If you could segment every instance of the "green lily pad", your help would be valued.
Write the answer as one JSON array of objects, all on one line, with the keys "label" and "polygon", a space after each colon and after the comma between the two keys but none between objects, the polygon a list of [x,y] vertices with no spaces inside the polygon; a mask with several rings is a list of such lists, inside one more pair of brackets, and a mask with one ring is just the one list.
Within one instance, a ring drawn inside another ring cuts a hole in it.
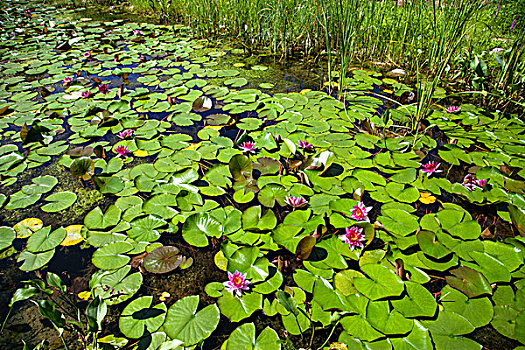
[{"label": "green lily pad", "polygon": [[1,251],[11,246],[13,241],[16,237],[16,231],[12,228],[4,226],[0,226],[0,251]]},{"label": "green lily pad", "polygon": [[122,212],[119,208],[113,205],[110,205],[104,214],[98,206],[89,212],[84,219],[84,223],[87,228],[91,230],[104,229],[117,225],[120,219]]},{"label": "green lily pad", "polygon": [[128,236],[134,240],[140,242],[152,242],[156,240],[160,237],[159,229],[166,225],[168,223],[161,218],[153,215],[150,215],[136,219],[131,222],[131,228],[128,232]]},{"label": "green lily pad", "polygon": [[42,206],[41,209],[46,212],[56,212],[61,211],[68,208],[75,203],[77,199],[77,195],[72,192],[67,191],[63,192],[54,193],[44,199],[49,202],[51,202]]},{"label": "green lily pad", "polygon": [[214,304],[208,306],[197,312],[199,301],[199,296],[189,296],[179,300],[169,308],[165,322],[162,328],[167,335],[172,339],[178,339],[184,342],[185,345],[193,345],[207,338],[215,329],[219,323],[220,315],[218,307]]},{"label": "green lily pad", "polygon": [[127,242],[117,241],[103,246],[93,253],[92,261],[95,266],[101,269],[107,270],[111,270],[118,269],[126,265],[131,259],[130,257],[124,254],[132,250],[133,249],[133,245]]},{"label": "green lily pad", "polygon": [[85,157],[81,157],[83,158],[78,158],[74,160],[70,167],[71,174],[76,177],[86,180],[90,179],[94,173],[94,169],[95,165],[92,159]]},{"label": "green lily pad", "polygon": [[21,209],[26,208],[35,203],[41,198],[41,194],[33,194],[29,195],[21,191],[18,191],[11,195],[8,203],[5,207],[5,209],[12,210],[17,209]]},{"label": "green lily pad", "polygon": [[223,291],[222,296],[218,300],[218,304],[222,314],[226,316],[229,320],[233,322],[237,322],[242,320],[248,317],[258,310],[262,308],[262,295],[258,293],[249,293],[240,297],[240,298],[227,291]]},{"label": "green lily pad", "polygon": [[56,178],[52,176],[47,175],[39,177],[32,179],[33,184],[29,185],[23,186],[22,191],[23,192],[30,195],[35,194],[43,194],[51,191],[58,182]]},{"label": "green lily pad", "polygon": [[478,296],[487,294],[492,295],[492,289],[490,285],[485,276],[479,272],[469,267],[462,266],[449,272],[454,276],[447,276],[446,279],[448,284],[452,287],[462,292],[470,298]]},{"label": "green lily pad", "polygon": [[404,283],[395,273],[395,272],[382,265],[368,264],[361,267],[362,271],[370,278],[354,278],[354,284],[357,290],[372,300],[381,299],[387,297],[400,295],[404,290]]},{"label": "green lily pad", "polygon": [[432,317],[435,315],[437,308],[437,304],[431,293],[425,288],[416,282],[406,281],[405,284],[407,295],[400,299],[391,301],[394,308],[406,317]]},{"label": "green lily pad", "polygon": [[250,350],[279,350],[281,347],[277,333],[273,329],[268,327],[263,330],[256,339],[255,337],[256,333],[255,325],[252,323],[248,323],[240,326],[233,331],[230,336],[222,346],[227,350],[243,349]]},{"label": "green lily pad", "polygon": [[47,226],[37,231],[28,239],[26,249],[31,252],[35,253],[47,251],[53,249],[59,245],[65,238],[67,234],[65,228],[61,227],[51,232],[51,227]]},{"label": "green lily pad", "polygon": [[54,249],[39,253],[33,253],[26,250],[21,253],[18,258],[16,262],[24,262],[20,267],[21,270],[26,271],[33,271],[41,268],[49,262],[53,257],[55,253],[55,249]]},{"label": "green lily pad", "polygon": [[93,289],[95,296],[99,296],[109,305],[114,305],[127,300],[133,296],[141,287],[143,280],[142,274],[138,272],[128,275],[131,269],[131,266],[127,265],[115,271],[104,271],[100,277],[94,280],[94,277],[90,282],[90,288]]},{"label": "green lily pad", "polygon": [[126,337],[133,338],[141,338],[146,331],[152,333],[156,332],[161,327],[165,319],[167,309],[165,303],[160,303],[152,307],[151,306],[153,300],[153,296],[145,296],[134,300],[126,306],[122,312],[119,319],[119,327],[121,331]]},{"label": "green lily pad", "polygon": [[492,320],[494,313],[491,301],[487,297],[479,298],[469,298],[461,292],[446,286],[442,291],[443,298],[442,296],[441,302],[446,311],[451,311],[466,318],[474,327],[478,328],[487,325]]}]

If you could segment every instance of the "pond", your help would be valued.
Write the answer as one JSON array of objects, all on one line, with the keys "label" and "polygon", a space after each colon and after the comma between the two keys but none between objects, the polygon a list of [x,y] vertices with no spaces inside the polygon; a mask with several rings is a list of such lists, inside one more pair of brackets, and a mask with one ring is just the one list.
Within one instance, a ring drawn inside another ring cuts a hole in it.
[{"label": "pond", "polygon": [[433,106],[425,120],[415,120],[416,106],[406,97],[417,92],[400,81],[369,70],[354,69],[345,80],[344,90],[326,93],[323,72],[297,63],[281,64],[267,57],[247,57],[242,47],[193,38],[185,26],[148,24],[134,17],[92,19],[97,10],[70,11],[33,1],[16,0],[1,4],[0,84],[0,286],[0,313],[3,317],[1,347],[8,349],[28,348],[111,349],[435,349],[509,349],[525,344],[525,198],[525,123],[517,117],[484,110],[471,104]]}]

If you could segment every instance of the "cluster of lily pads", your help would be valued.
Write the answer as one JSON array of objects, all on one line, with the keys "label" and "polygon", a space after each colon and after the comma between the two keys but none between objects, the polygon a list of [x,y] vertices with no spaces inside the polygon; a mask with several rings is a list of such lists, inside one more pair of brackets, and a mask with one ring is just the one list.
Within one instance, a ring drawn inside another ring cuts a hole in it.
[{"label": "cluster of lily pads", "polygon": [[[525,344],[524,239],[515,233],[525,235],[525,126],[522,120],[464,104],[459,108],[436,108],[416,135],[404,133],[416,107],[403,105],[384,114],[378,113],[385,100],[370,93],[378,85],[398,96],[408,90],[404,84],[361,69],[352,73],[343,102],[320,90],[266,94],[269,84],[241,89],[250,82],[243,76],[250,67],[223,65],[224,51],[211,50],[186,35],[183,27],[131,23],[49,19],[53,8],[32,8],[28,17],[22,0],[15,2],[22,6],[3,22],[0,71],[0,123],[2,130],[0,161],[2,222],[0,244],[3,258],[16,258],[24,271],[44,270],[60,247],[81,243],[94,249],[91,262],[97,269],[82,297],[102,299],[108,305],[125,304],[119,319],[120,335],[97,339],[101,343],[121,344],[148,339],[147,349],[161,349],[163,343],[190,349],[209,341],[221,322],[235,322],[236,328],[221,345],[225,349],[280,349],[283,336],[293,335],[297,346],[328,345],[351,348],[418,349],[447,348],[478,349],[482,346],[468,336],[477,328],[490,326],[506,337]],[[174,273],[175,268],[190,269],[199,262],[181,255],[177,244],[216,251],[214,264],[225,273],[222,281],[206,281],[205,292],[217,301],[202,308],[198,294],[186,296],[169,305],[142,290],[143,273]],[[85,188],[99,192],[109,205],[90,204],[80,216],[81,222],[64,223],[61,217],[76,204]],[[273,320],[276,329],[258,325],[256,315]],[[42,175],[55,166],[61,169],[61,176]],[[62,188],[62,178],[73,179],[74,187]],[[12,246],[15,239],[24,243],[19,251]],[[16,224],[9,225],[13,213],[18,213]],[[168,236],[173,245],[162,245]],[[315,338],[320,333],[332,338]]]}]

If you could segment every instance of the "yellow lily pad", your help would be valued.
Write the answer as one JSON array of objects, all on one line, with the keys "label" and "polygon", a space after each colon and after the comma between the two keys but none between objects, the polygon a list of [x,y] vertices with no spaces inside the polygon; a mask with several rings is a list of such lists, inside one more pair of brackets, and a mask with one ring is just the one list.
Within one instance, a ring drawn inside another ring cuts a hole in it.
[{"label": "yellow lily pad", "polygon": [[222,270],[227,272],[227,268],[228,260],[224,255],[222,251],[219,251],[214,257],[214,261],[217,267]]},{"label": "yellow lily pad", "polygon": [[423,203],[424,204],[431,204],[436,202],[437,198],[430,193],[422,192],[420,195],[419,201]]},{"label": "yellow lily pad", "polygon": [[84,291],[79,293],[78,292],[78,297],[83,300],[87,301],[91,296],[91,291]]},{"label": "yellow lily pad", "polygon": [[244,63],[238,62],[239,63],[234,63],[233,66],[236,67],[244,67],[245,65]]},{"label": "yellow lily pad", "polygon": [[37,218],[28,218],[23,220],[16,224],[13,228],[15,229],[17,236],[17,238],[26,238],[30,237],[33,233],[39,230],[43,227],[43,221]]},{"label": "yellow lily pad", "polygon": [[65,246],[70,246],[75,245],[83,241],[84,239],[81,234],[81,232],[83,225],[71,225],[65,228],[66,232],[66,238],[62,241],[60,245]]},{"label": "yellow lily pad", "polygon": [[189,146],[183,149],[184,150],[195,150],[203,143],[201,142],[192,144]]},{"label": "yellow lily pad", "polygon": [[138,150],[134,152],[133,151],[134,156],[139,157],[145,157],[149,156],[149,153],[147,151],[143,150],[139,150],[141,149]]}]

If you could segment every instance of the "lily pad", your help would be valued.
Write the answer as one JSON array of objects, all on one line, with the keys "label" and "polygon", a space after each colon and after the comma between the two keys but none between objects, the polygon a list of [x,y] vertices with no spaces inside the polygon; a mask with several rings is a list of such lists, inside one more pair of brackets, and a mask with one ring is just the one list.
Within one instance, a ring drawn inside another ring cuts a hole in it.
[{"label": "lily pad", "polygon": [[101,269],[107,270],[111,270],[118,269],[126,265],[131,259],[130,257],[124,254],[132,250],[133,249],[133,245],[127,242],[114,242],[106,245],[100,248],[93,253],[92,261],[95,266]]},{"label": "lily pad", "polygon": [[37,231],[28,239],[26,249],[31,252],[35,253],[47,251],[53,249],[57,246],[63,241],[66,236],[65,228],[61,227],[51,232],[51,227],[47,226]]},{"label": "lily pad", "polygon": [[195,295],[182,298],[176,302],[169,308],[164,325],[162,327],[165,333],[172,339],[178,339],[184,342],[187,346],[195,344],[207,338],[216,328],[219,322],[220,314],[218,307],[214,304],[208,306],[197,312],[199,301],[199,297]]},{"label": "lily pad", "polygon": [[119,319],[119,328],[126,337],[133,338],[139,338],[143,336],[145,332],[154,333],[161,327],[165,319],[167,309],[165,303],[160,303],[152,307],[151,306],[153,300],[153,296],[145,296],[134,300],[126,306],[122,312]]},{"label": "lily pad", "polygon": [[162,246],[151,251],[143,260],[143,264],[145,269],[150,272],[159,274],[162,273],[166,273],[175,270],[182,263],[183,257],[179,254],[179,249],[173,246]]},{"label": "lily pad", "polygon": [[74,192],[65,191],[67,192],[62,192],[54,193],[44,199],[50,203],[44,205],[40,208],[46,212],[56,212],[61,211],[70,207],[77,200],[77,196]]}]

